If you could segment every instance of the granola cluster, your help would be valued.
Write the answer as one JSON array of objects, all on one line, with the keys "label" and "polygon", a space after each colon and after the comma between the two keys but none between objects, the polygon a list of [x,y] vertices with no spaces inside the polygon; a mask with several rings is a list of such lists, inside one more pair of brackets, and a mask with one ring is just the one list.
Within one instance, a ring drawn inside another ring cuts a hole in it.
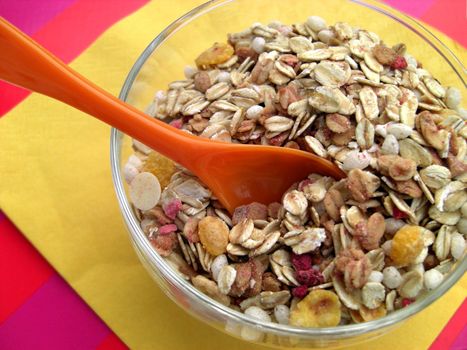
[{"label": "granola cluster", "polygon": [[154,247],[182,276],[200,290],[219,302],[258,319],[306,327],[324,327],[369,321],[406,306],[439,285],[465,253],[467,228],[466,113],[460,106],[460,92],[453,87],[445,88],[407,52],[404,43],[389,47],[374,33],[341,22],[329,27],[322,18],[311,16],[303,23],[288,25],[276,22],[265,25],[258,23],[239,33],[229,34],[227,43],[216,43],[195,60],[197,68],[186,67],[186,79],[172,82],[166,91],[158,91],[148,110],[149,114],[191,134],[219,141],[288,147],[314,153],[335,163],[348,175],[341,181],[314,174],[294,185],[284,194],[280,203],[253,203],[237,208],[231,216],[198,178],[135,140],[134,153],[125,165],[124,174],[130,186],[130,195],[143,230]]}]

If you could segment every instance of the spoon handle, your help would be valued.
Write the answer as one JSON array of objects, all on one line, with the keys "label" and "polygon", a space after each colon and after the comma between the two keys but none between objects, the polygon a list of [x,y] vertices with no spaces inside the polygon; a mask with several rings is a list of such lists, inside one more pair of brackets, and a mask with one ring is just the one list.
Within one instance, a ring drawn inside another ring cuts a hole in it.
[{"label": "spoon handle", "polygon": [[0,79],[22,87],[48,96],[63,102],[93,116],[133,137],[177,162],[187,166],[186,148],[194,149],[193,145],[200,142],[195,138],[145,114],[130,105],[126,104],[80,75],[21,31],[0,16]]}]

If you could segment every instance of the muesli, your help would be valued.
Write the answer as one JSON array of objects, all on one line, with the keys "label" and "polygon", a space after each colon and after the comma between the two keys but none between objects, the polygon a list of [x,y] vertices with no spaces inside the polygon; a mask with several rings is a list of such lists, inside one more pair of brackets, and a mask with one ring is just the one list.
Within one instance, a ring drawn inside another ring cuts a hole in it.
[{"label": "muesli", "polygon": [[214,197],[207,187],[186,170],[134,140],[134,152],[123,169],[130,188],[130,197],[141,222],[141,227],[156,250],[187,280],[197,288],[222,304],[263,320],[306,327],[327,327],[373,320],[406,306],[439,285],[466,251],[467,213],[466,112],[460,107],[461,93],[455,88],[442,86],[407,50],[403,42],[390,47],[374,33],[339,22],[329,27],[321,17],[311,16],[303,23],[287,25],[275,21],[267,25],[256,23],[242,32],[229,34],[227,42],[215,44],[195,60],[197,68],[186,67],[184,80],[171,82],[167,91],[158,91],[148,109],[149,114],[189,133],[218,141],[294,148],[313,153],[332,161],[347,173],[347,178],[339,181],[321,175],[311,174],[285,192],[280,203],[253,203],[239,207],[231,216]]}]

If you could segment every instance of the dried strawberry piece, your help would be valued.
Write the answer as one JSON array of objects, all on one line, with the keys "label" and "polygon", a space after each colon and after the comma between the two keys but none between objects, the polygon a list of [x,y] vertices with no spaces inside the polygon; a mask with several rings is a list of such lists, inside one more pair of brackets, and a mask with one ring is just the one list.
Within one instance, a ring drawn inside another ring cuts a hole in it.
[{"label": "dried strawberry piece", "polygon": [[303,285],[310,287],[318,285],[324,283],[324,278],[320,271],[319,271],[312,268],[308,270],[305,270],[297,271],[296,276],[297,281]]},{"label": "dried strawberry piece", "polygon": [[183,125],[183,119],[181,118],[177,119],[176,119],[170,122],[169,125],[170,125],[178,129],[181,129]]},{"label": "dried strawberry piece", "polygon": [[174,198],[176,199],[173,199],[164,205],[163,204],[163,209],[165,213],[169,218],[173,219],[177,216],[178,212],[182,209],[182,203],[180,199]]},{"label": "dried strawberry piece", "polygon": [[407,62],[403,56],[397,56],[391,64],[391,68],[395,70],[396,69],[403,69],[407,68]]},{"label": "dried strawberry piece", "polygon": [[185,236],[190,242],[195,243],[199,242],[198,229],[198,227],[199,219],[193,218],[189,218],[185,224],[183,230],[183,232]]},{"label": "dried strawberry piece", "polygon": [[407,298],[403,298],[402,301],[402,307],[406,307],[415,301]]},{"label": "dried strawberry piece", "polygon": [[300,286],[299,286],[292,289],[292,295],[297,298],[302,299],[308,294],[308,287],[304,285]]},{"label": "dried strawberry piece", "polygon": [[396,207],[394,207],[393,210],[393,217],[396,219],[406,219],[408,217],[407,213],[406,213],[402,211]]},{"label": "dried strawberry piece", "polygon": [[292,252],[291,259],[292,264],[296,271],[303,271],[310,270],[312,267],[312,259],[311,255],[307,254],[303,254],[299,255]]},{"label": "dried strawberry piece", "polygon": [[165,235],[158,235],[150,237],[149,239],[151,243],[159,254],[162,256],[169,256],[172,252],[176,245],[177,241],[176,234],[173,232],[170,233]]},{"label": "dried strawberry piece", "polygon": [[174,224],[168,224],[160,227],[158,231],[160,235],[166,235],[177,231],[177,226]]},{"label": "dried strawberry piece", "polygon": [[246,205],[241,206],[236,208],[233,215],[232,220],[233,225],[235,225],[241,221],[245,219],[260,220],[267,220],[268,211],[267,206],[261,203],[253,202],[253,203]]},{"label": "dried strawberry piece", "polygon": [[158,206],[149,211],[150,214],[154,216],[156,220],[159,225],[164,225],[168,224],[173,223],[173,220],[167,216],[166,215],[163,210],[163,209]]}]

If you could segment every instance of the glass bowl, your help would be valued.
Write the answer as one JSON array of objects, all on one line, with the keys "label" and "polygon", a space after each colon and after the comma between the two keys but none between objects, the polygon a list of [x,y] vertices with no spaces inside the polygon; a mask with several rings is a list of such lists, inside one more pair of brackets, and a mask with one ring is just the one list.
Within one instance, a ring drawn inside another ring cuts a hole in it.
[{"label": "glass bowl", "polygon": [[[146,109],[157,90],[165,89],[169,82],[183,78],[183,69],[187,64],[192,65],[196,56],[217,41],[225,42],[227,33],[241,31],[255,22],[268,23],[275,19],[285,23],[303,22],[309,15],[317,15],[325,18],[328,24],[341,21],[373,31],[391,45],[399,42],[408,43],[408,52],[422,62],[430,62],[425,67],[446,86],[456,86],[465,92],[465,70],[461,63],[441,41],[415,20],[375,1],[309,0],[280,1],[276,0],[216,0],[199,6],[172,23],[153,40],[136,61],[125,81],[119,97],[123,100],[142,110]],[[111,163],[114,186],[125,223],[129,231],[131,241],[142,263],[164,292],[176,303],[192,315],[214,327],[231,335],[250,341],[274,346],[291,347],[339,347],[369,340],[386,333],[398,326],[409,317],[421,311],[445,293],[465,272],[467,265],[465,256],[437,288],[419,299],[414,303],[383,318],[365,323],[326,328],[308,329],[254,320],[241,313],[220,304],[199,291],[177,274],[152,247],[141,229],[136,216],[128,199],[121,169],[131,150],[131,139],[114,128],[111,133]]]}]

